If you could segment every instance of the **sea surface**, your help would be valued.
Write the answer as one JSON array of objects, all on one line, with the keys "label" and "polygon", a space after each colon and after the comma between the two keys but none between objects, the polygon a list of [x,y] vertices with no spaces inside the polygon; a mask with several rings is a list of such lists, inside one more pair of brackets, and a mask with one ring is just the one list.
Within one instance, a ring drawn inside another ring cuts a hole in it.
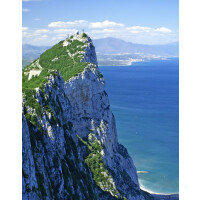
[{"label": "sea surface", "polygon": [[116,119],[117,128],[119,143],[123,144],[128,150],[138,171],[145,171],[142,173],[138,173],[139,181],[142,186],[148,190],[158,193],[179,193],[179,58],[174,58],[169,60],[161,60],[137,63],[133,63],[132,66],[101,66],[99,67],[104,77],[106,84],[106,90],[109,96],[111,107]]}]

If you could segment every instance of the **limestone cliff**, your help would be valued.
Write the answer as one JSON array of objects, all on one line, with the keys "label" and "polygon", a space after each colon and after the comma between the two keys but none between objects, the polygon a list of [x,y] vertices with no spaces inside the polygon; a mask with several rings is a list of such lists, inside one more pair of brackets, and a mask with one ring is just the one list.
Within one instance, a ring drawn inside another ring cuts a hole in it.
[{"label": "limestone cliff", "polygon": [[96,55],[94,46],[91,39],[85,34],[77,34],[59,43],[45,52],[35,61],[23,70],[23,112],[22,116],[23,126],[22,132],[23,142],[23,147],[22,151],[23,155],[22,173],[23,199],[56,199],[60,200],[64,199],[89,200],[123,199],[134,200],[155,199],[152,195],[145,192],[140,189],[136,170],[132,160],[124,146],[118,143],[115,119],[110,109],[110,105],[108,96],[105,90],[105,83],[102,75],[98,68]]}]

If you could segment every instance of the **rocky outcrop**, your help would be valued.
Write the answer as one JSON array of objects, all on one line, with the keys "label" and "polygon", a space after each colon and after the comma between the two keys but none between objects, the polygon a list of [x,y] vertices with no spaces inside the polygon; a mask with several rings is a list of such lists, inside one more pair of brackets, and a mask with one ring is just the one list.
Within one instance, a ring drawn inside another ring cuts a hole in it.
[{"label": "rocky outcrop", "polygon": [[[102,75],[98,68],[95,49],[90,38],[88,37],[80,40],[84,41],[85,49],[80,61],[88,63],[82,72],[66,81],[63,78],[59,71],[49,75],[42,89],[37,87],[31,98],[37,101],[33,104],[26,104],[27,99],[23,97],[23,128],[22,132],[23,136],[23,167],[22,171],[23,175],[23,199],[74,199],[78,200],[95,199],[124,199],[133,200],[158,199],[140,189],[136,169],[132,160],[124,146],[118,143],[117,133],[115,119],[110,109],[110,105],[108,96],[105,90],[105,83]],[[76,40],[81,37],[75,35]],[[69,45],[64,41],[65,46]],[[30,105],[38,105],[34,107]]]}]

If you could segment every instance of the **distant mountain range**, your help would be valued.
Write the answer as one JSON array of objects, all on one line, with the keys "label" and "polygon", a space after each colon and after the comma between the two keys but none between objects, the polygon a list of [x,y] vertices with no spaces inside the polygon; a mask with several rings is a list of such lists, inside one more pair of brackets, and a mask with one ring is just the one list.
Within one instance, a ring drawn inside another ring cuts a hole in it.
[{"label": "distant mountain range", "polygon": [[32,61],[36,59],[45,51],[49,48],[51,47],[49,46],[35,46],[27,44],[23,44],[22,47],[22,66],[24,67],[31,63]]},{"label": "distant mountain range", "polygon": [[[178,57],[179,53],[179,43],[174,43],[163,45],[151,45],[137,44],[125,41],[120,39],[109,37],[105,38],[93,40],[96,49],[98,60],[99,65],[129,65],[133,62],[137,61],[141,61],[153,59],[161,59],[171,57]],[[22,62],[23,68],[29,64],[34,60],[39,57],[41,53],[50,48],[52,47],[48,46],[35,46],[27,44],[22,45]]]},{"label": "distant mountain range", "polygon": [[147,54],[151,54],[163,56],[178,56],[179,54],[179,43],[174,43],[162,45],[149,45],[139,44],[128,42],[126,42],[120,39],[109,37],[107,38],[105,38],[93,40],[94,44],[96,48],[97,53],[108,54],[123,54],[127,53],[132,54],[140,53]]}]

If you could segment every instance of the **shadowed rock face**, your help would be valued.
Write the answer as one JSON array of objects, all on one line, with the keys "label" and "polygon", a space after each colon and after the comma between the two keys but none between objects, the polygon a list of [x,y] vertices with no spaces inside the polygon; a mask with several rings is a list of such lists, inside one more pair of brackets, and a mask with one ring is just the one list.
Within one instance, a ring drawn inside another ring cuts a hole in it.
[{"label": "shadowed rock face", "polygon": [[[109,97],[105,91],[105,85],[104,80],[98,68],[95,50],[90,37],[82,38],[82,35],[73,35],[74,40],[84,41],[85,48],[79,61],[88,63],[82,72],[66,81],[65,82],[58,69],[45,76],[46,80],[42,86],[34,88],[34,90],[31,101],[27,99],[27,93],[23,94],[22,133],[23,144],[22,151],[22,173],[23,199],[28,199],[32,200],[39,199],[81,199],[79,200],[94,199],[122,199],[135,200],[154,199],[152,195],[140,190],[135,166],[125,147],[118,142],[115,119],[110,109]],[[30,82],[31,87],[34,84]]]},{"label": "shadowed rock face", "polygon": [[179,195],[178,194],[166,195],[158,195],[154,194],[151,196],[153,196],[155,200],[178,200],[179,199]]}]

